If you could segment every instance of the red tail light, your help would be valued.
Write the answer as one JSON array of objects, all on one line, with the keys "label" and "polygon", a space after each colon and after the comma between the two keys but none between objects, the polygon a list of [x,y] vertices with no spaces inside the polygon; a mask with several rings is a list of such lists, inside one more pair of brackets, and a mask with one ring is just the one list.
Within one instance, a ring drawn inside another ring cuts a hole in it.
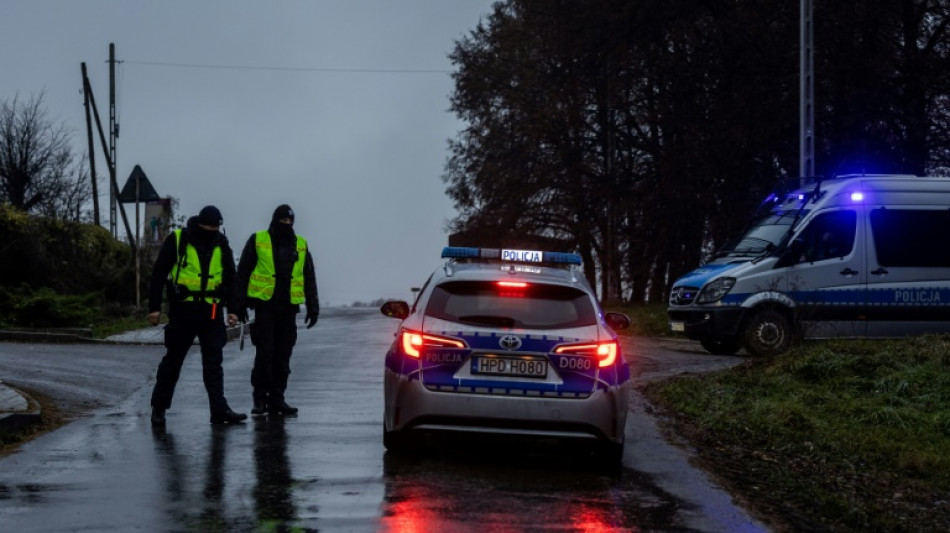
[{"label": "red tail light", "polygon": [[590,356],[598,358],[598,367],[605,367],[615,364],[618,353],[618,346],[616,342],[612,341],[598,343],[587,343],[564,345],[559,346],[553,351],[558,354],[569,354]]},{"label": "red tail light", "polygon": [[528,286],[528,283],[524,282],[510,281],[498,281],[496,284],[498,289],[498,296],[505,298],[525,298],[525,290]]},{"label": "red tail light", "polygon": [[437,347],[446,347],[465,348],[465,343],[457,339],[422,333],[409,330],[404,330],[401,334],[401,342],[404,353],[412,357],[417,358],[421,356],[421,350],[424,346]]}]

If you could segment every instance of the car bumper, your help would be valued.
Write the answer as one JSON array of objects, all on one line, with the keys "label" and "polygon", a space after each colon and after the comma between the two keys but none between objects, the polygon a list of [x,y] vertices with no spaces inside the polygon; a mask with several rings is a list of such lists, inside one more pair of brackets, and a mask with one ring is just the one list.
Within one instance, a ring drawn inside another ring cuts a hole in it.
[{"label": "car bumper", "polygon": [[431,391],[417,380],[410,380],[389,371],[386,376],[388,393],[385,414],[387,430],[396,431],[410,430],[464,432],[578,439],[606,440],[622,444],[628,408],[629,382],[609,390],[596,390],[588,398],[578,399],[503,396],[499,395]]},{"label": "car bumper", "polygon": [[734,339],[738,335],[740,326],[746,310],[742,308],[697,309],[693,310],[671,308],[667,311],[671,330],[675,333],[684,333],[689,339],[700,340],[706,339],[719,340]]}]

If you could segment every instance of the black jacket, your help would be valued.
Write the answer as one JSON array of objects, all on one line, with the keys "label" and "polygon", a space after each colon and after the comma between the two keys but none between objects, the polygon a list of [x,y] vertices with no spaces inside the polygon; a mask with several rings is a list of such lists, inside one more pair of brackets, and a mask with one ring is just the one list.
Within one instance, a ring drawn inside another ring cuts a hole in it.
[{"label": "black jacket", "polygon": [[[256,234],[252,234],[246,243],[241,255],[237,270],[235,309],[242,310],[249,308],[255,309],[263,305],[292,308],[299,313],[299,306],[290,302],[290,282],[292,267],[296,259],[296,236],[292,232],[285,232],[281,235],[275,231],[275,225],[280,222],[273,222],[269,229],[273,250],[275,274],[275,290],[271,300],[265,301],[247,296],[249,279],[257,264]],[[319,316],[319,305],[314,263],[308,244],[304,267],[304,286],[306,314],[315,316]]]},{"label": "black jacket", "polygon": [[[166,290],[169,302],[169,319],[212,319],[212,305],[202,301],[183,302],[176,292],[169,275],[177,262],[179,252],[174,233],[170,233],[164,241],[154,265],[150,280],[149,301],[149,312],[161,311],[162,291]],[[233,252],[230,247],[226,236],[219,232],[211,233],[199,228],[196,217],[192,217],[182,232],[183,241],[194,246],[201,262],[202,273],[207,271],[214,248],[220,246],[223,271],[221,284],[218,294],[222,302],[214,312],[214,319],[221,319],[225,314],[225,307],[233,313],[233,299],[235,292],[235,272]]]}]

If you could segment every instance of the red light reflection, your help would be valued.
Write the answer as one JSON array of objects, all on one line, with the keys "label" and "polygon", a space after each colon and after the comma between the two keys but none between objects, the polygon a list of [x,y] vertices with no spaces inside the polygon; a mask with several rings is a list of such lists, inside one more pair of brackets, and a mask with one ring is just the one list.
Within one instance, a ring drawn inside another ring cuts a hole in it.
[{"label": "red light reflection", "polygon": [[475,532],[490,531],[494,533],[517,532],[527,530],[552,528],[557,530],[588,533],[627,531],[632,529],[623,526],[622,512],[605,502],[604,507],[588,502],[566,502],[559,498],[529,498],[529,505],[516,505],[508,512],[498,510],[511,502],[502,493],[487,493],[466,491],[462,493],[435,491],[419,485],[409,486],[405,483],[395,483],[390,485],[380,524],[381,530],[404,533],[440,532],[445,531]]}]

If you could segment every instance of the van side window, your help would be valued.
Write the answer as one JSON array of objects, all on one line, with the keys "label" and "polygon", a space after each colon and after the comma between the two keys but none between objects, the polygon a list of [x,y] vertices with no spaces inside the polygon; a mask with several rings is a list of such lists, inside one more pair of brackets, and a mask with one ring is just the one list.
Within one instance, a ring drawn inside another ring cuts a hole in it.
[{"label": "van side window", "polygon": [[950,267],[950,250],[943,240],[950,230],[950,210],[944,209],[937,210],[877,208],[870,213],[870,222],[879,265],[887,267]]},{"label": "van side window", "polygon": [[839,258],[849,255],[853,249],[855,239],[857,220],[857,213],[852,210],[839,210],[818,214],[803,232],[800,237],[804,242],[804,252],[802,260],[812,262],[833,258]]}]

